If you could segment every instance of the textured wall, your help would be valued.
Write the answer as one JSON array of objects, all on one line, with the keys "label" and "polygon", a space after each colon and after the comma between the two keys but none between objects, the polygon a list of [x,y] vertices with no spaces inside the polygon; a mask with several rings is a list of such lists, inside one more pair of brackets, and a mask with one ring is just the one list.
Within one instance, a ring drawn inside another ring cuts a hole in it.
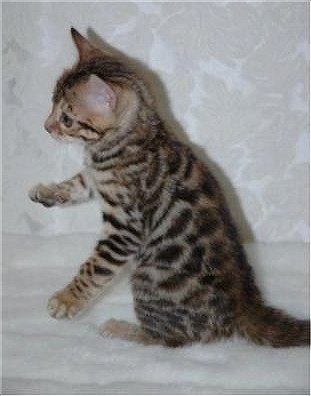
[{"label": "textured wall", "polygon": [[308,241],[308,125],[307,92],[308,48],[307,33],[308,3],[132,3],[6,3],[3,7],[4,33],[3,37],[4,171],[3,181],[4,203],[4,230],[13,233],[61,233],[97,230],[100,223],[95,203],[67,209],[46,209],[30,202],[27,198],[27,189],[37,182],[59,181],[79,170],[82,158],[80,148],[63,145],[51,139],[43,130],[43,122],[49,110],[51,90],[58,75],[75,60],[76,54],[69,35],[69,27],[73,25],[84,34],[90,26],[89,36],[99,43],[101,38],[130,56],[141,61],[156,73],[144,72],[155,90],[161,113],[184,141],[190,141],[197,153],[211,165],[224,188],[245,239],[255,238],[262,241]]}]

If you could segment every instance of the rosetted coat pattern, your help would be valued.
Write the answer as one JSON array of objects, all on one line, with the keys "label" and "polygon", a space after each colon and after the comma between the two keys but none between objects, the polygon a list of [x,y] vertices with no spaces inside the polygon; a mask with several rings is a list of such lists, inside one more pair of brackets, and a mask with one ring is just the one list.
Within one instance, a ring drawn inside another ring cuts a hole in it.
[{"label": "rosetted coat pattern", "polygon": [[256,285],[222,192],[216,180],[205,165],[197,159],[190,149],[181,143],[167,129],[158,114],[148,89],[139,77],[125,63],[109,53],[99,50],[72,28],[71,32],[79,54],[79,62],[61,76],[54,91],[52,112],[44,124],[46,129],[54,138],[66,141],[81,141],[85,146],[86,157],[85,169],[71,179],[58,184],[35,186],[30,193],[31,200],[47,206],[75,204],[96,198],[102,202],[105,229],[92,254],[71,282],[51,298],[48,305],[49,313],[56,318],[73,316],[85,308],[123,268],[131,259],[137,263],[131,280],[136,314],[140,325],[114,320],[108,321],[103,329],[105,335],[133,340],[146,344],[159,343],[169,346],[177,346],[196,341],[208,342],[238,333],[260,344],[267,344],[277,347],[309,344],[309,321],[293,319],[279,310],[266,306]]}]

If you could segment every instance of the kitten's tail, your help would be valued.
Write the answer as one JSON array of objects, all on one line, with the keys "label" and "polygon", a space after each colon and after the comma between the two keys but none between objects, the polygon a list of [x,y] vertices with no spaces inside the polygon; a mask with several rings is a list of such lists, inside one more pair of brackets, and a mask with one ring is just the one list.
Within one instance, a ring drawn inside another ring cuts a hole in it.
[{"label": "kitten's tail", "polygon": [[269,345],[275,347],[280,347],[301,346],[310,344],[310,322],[307,320],[298,320],[277,309],[265,305],[260,303],[245,309],[243,314],[240,317],[237,324],[238,333],[256,343],[263,345]]}]

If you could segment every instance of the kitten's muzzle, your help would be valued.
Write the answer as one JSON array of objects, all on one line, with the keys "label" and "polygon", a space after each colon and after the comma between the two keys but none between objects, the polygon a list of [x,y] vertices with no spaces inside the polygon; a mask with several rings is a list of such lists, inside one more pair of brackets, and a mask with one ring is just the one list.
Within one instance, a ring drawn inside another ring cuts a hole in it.
[{"label": "kitten's muzzle", "polygon": [[52,133],[61,134],[61,132],[58,124],[55,122],[52,123],[47,120],[44,125],[45,130],[49,133],[52,134]]}]

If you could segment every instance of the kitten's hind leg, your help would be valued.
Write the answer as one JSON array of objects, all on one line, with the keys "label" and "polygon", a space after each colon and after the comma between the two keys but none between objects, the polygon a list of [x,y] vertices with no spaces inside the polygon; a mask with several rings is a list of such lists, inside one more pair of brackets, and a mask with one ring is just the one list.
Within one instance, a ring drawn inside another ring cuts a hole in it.
[{"label": "kitten's hind leg", "polygon": [[153,338],[144,331],[139,325],[122,320],[110,319],[101,326],[100,333],[105,337],[114,338],[118,338],[129,341],[135,342],[146,345],[161,344],[160,340]]},{"label": "kitten's hind leg", "polygon": [[106,322],[102,325],[100,332],[104,337],[117,338],[146,345],[162,345],[167,347],[174,348],[179,347],[185,344],[190,341],[183,338],[177,337],[179,336],[173,337],[159,338],[153,337],[149,334],[139,325],[122,320],[111,319]]}]

